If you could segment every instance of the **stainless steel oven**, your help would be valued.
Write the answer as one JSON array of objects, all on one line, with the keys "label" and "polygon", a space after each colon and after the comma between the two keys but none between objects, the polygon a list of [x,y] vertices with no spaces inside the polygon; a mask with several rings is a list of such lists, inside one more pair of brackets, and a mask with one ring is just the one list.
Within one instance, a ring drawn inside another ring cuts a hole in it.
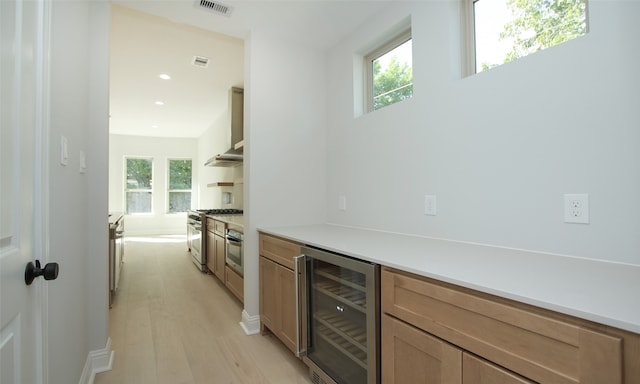
[{"label": "stainless steel oven", "polygon": [[341,384],[380,384],[380,270],[379,265],[311,247],[302,247],[302,256],[296,257],[295,270],[300,280],[296,289],[302,328],[299,332],[298,353],[309,367],[312,383]]},{"label": "stainless steel oven", "polygon": [[[199,209],[197,210],[189,210],[187,213],[187,239],[188,249],[191,253],[193,261],[197,268],[204,273],[208,272],[206,250],[206,236],[202,235],[206,232],[206,221],[205,217],[208,215],[215,216],[240,215],[244,212],[240,209]],[[227,259],[227,263],[230,260],[236,264],[228,264],[242,275],[242,237],[241,228],[238,228],[240,246],[239,251],[232,239],[232,247],[227,246],[227,249],[231,248],[231,257]],[[229,239],[226,244],[230,244]]]},{"label": "stainless steel oven", "polygon": [[227,229],[226,236],[226,264],[241,276],[243,275],[243,233],[237,228],[231,226]]},{"label": "stainless steel oven", "polygon": [[187,238],[188,248],[191,254],[193,263],[203,272],[207,271],[205,254],[202,249],[203,238],[202,233],[202,221],[200,213],[197,211],[188,211],[187,218]]}]

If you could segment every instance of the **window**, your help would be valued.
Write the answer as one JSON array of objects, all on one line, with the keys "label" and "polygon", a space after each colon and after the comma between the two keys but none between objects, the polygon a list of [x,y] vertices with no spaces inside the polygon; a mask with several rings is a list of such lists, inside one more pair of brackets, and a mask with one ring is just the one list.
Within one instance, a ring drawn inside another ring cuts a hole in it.
[{"label": "window", "polygon": [[469,61],[470,73],[478,73],[536,52],[559,44],[587,33],[587,5],[586,0],[466,0],[466,10],[468,14],[469,38]]},{"label": "window", "polygon": [[192,167],[192,160],[188,159],[170,159],[168,169],[168,213],[172,213],[185,212],[191,208]]},{"label": "window", "polygon": [[125,212],[129,214],[152,213],[152,179],[153,159],[149,158],[126,158],[126,176],[125,185],[126,205]]},{"label": "window", "polygon": [[412,58],[412,49],[411,30],[408,29],[369,54],[365,56],[366,96],[367,104],[366,109],[370,112],[412,97],[413,93]]}]

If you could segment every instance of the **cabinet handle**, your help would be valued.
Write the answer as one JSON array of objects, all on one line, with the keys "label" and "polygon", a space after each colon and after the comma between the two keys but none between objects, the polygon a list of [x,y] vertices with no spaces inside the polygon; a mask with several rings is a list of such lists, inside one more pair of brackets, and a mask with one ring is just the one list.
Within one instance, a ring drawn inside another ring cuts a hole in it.
[{"label": "cabinet handle", "polygon": [[[307,318],[306,313],[306,256],[303,254],[298,256],[294,257],[294,278],[296,325],[296,347],[295,356],[300,357],[306,355],[307,344],[306,335],[301,335],[301,330],[306,330],[306,322]],[[305,291],[301,296],[300,287],[301,281],[302,279],[302,286]]]}]

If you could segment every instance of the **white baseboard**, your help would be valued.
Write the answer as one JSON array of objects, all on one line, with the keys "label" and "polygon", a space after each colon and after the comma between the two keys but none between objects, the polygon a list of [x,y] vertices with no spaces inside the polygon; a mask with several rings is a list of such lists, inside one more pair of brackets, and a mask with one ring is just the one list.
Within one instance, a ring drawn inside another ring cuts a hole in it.
[{"label": "white baseboard", "polygon": [[239,324],[247,335],[251,335],[256,334],[260,332],[260,315],[253,316],[249,315],[244,309],[242,312],[242,320]]},{"label": "white baseboard", "polygon": [[114,353],[111,349],[111,339],[108,337],[105,349],[90,351],[87,358],[79,383],[80,384],[93,384],[96,374],[102,372],[111,370],[112,368]]}]

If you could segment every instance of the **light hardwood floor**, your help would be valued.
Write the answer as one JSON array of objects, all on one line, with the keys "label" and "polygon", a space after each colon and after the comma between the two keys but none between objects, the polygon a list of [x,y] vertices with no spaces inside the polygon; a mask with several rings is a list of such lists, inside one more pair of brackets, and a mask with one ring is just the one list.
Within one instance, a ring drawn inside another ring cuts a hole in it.
[{"label": "light hardwood floor", "polygon": [[95,384],[125,384],[164,383],[171,384],[204,383],[283,383],[310,383],[306,366],[296,358],[272,335],[257,335],[247,336],[239,325],[243,306],[220,283],[214,276],[200,273],[191,261],[184,237],[159,237],[137,238],[128,237],[126,242],[124,263],[118,292],[109,314],[109,331],[115,356],[112,371],[96,374]]}]

